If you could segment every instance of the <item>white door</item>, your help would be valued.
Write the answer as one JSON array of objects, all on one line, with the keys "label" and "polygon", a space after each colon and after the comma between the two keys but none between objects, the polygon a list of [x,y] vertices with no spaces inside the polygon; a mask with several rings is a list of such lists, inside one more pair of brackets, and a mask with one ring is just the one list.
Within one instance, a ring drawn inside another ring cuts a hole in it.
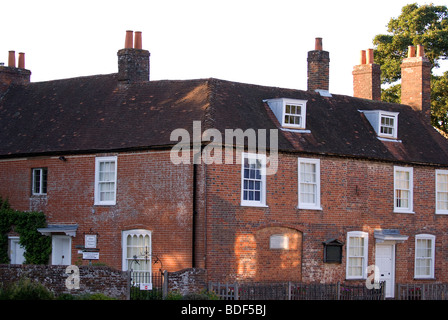
[{"label": "white door", "polygon": [[71,236],[53,235],[52,238],[52,265],[71,265]]},{"label": "white door", "polygon": [[385,294],[386,298],[390,298],[394,297],[395,277],[395,244],[376,244],[376,265],[379,269],[380,274],[379,281],[385,281],[386,285],[386,290]]},{"label": "white door", "polygon": [[19,238],[13,237],[15,238],[10,238],[10,260],[11,264],[23,264],[25,260],[24,256],[25,250],[19,243]]}]

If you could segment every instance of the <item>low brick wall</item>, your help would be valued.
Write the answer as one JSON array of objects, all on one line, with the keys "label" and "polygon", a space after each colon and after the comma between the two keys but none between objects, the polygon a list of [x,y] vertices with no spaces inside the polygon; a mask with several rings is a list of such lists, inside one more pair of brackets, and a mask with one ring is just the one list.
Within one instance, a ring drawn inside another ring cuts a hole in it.
[{"label": "low brick wall", "polygon": [[[128,272],[119,271],[109,267],[103,266],[78,266],[74,273],[66,266],[39,265],[0,265],[0,283],[6,284],[17,281],[23,278],[38,282],[57,295],[64,293],[75,295],[101,293],[107,296],[123,300],[129,299],[129,292],[130,288]],[[79,283],[77,282],[75,274],[79,269]],[[69,275],[71,277],[68,282]],[[70,282],[72,278],[75,280]]]},{"label": "low brick wall", "polygon": [[207,274],[205,269],[192,268],[188,268],[173,272],[168,272],[166,277],[168,278],[167,285],[167,291],[177,291],[183,295],[191,293],[198,293],[203,290],[207,288]]}]

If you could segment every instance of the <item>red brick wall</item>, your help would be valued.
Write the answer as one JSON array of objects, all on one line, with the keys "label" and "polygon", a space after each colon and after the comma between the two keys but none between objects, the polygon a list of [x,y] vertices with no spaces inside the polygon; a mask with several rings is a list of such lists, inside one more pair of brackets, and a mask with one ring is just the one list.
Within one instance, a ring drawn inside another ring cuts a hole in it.
[{"label": "red brick wall", "polygon": [[[244,207],[240,205],[241,181],[241,165],[208,165],[207,170],[207,255],[203,266],[208,269],[209,278],[222,281],[247,280],[286,280],[312,282],[336,282],[345,280],[346,262],[346,248],[344,244],[341,264],[323,263],[323,241],[335,238],[345,243],[348,231],[363,231],[369,233],[368,265],[375,264],[375,229],[399,229],[401,234],[409,236],[407,242],[396,244],[396,281],[407,282],[413,281],[414,267],[415,234],[428,233],[436,236],[436,265],[435,272],[437,281],[448,281],[446,263],[448,252],[445,248],[448,237],[444,231],[448,226],[448,216],[435,214],[435,167],[414,166],[414,214],[393,213],[393,180],[394,164],[332,157],[321,157],[321,200],[322,210],[309,210],[297,209],[297,165],[297,155],[281,155],[277,174],[267,177],[267,207]],[[302,242],[296,251],[274,251],[268,247],[268,235],[279,233],[278,228],[294,231]]]},{"label": "red brick wall", "polygon": [[[18,210],[28,210],[35,209],[44,211],[49,224],[79,224],[77,233],[72,242],[72,263],[81,259],[75,246],[84,244],[84,233],[98,233],[98,247],[100,251],[100,262],[121,270],[122,266],[121,239],[121,231],[140,228],[152,231],[152,251],[163,263],[152,266],[157,270],[162,267],[170,272],[191,266],[192,262],[191,250],[192,242],[192,165],[172,165],[168,152],[152,152],[150,153],[128,153],[118,155],[118,164],[117,201],[115,206],[94,206],[95,155],[75,156],[66,156],[67,162],[60,161],[58,157],[10,161],[0,161],[0,196],[9,199],[12,207]],[[31,170],[36,167],[48,167],[48,193],[46,197],[34,198],[31,194]]]},{"label": "red brick wall", "polygon": [[[157,264],[152,268],[173,271],[191,267],[206,268],[208,279],[221,281],[248,280],[254,281],[283,280],[311,282],[336,282],[345,280],[346,258],[346,246],[344,245],[341,265],[323,263],[323,241],[335,238],[345,243],[348,231],[364,231],[369,233],[369,246],[368,265],[376,263],[374,229],[399,229],[401,234],[409,236],[409,240],[396,245],[396,282],[413,282],[414,268],[415,234],[424,233],[436,235],[436,281],[448,281],[447,268],[448,216],[435,214],[435,167],[414,166],[414,214],[393,213],[393,176],[394,164],[390,163],[321,156],[321,210],[309,210],[297,209],[297,155],[283,153],[280,157],[278,172],[267,177],[267,207],[241,207],[241,164],[211,164],[198,166],[197,187],[197,213],[195,217],[195,238],[192,237],[193,214],[192,192],[193,165],[173,165],[167,152],[131,153],[118,154],[118,175],[117,206],[94,206],[94,156],[67,156],[66,162],[53,158],[48,158],[8,161],[0,161],[0,196],[9,197],[12,207],[21,210],[28,210],[33,206],[43,210],[47,214],[49,223],[77,223],[79,228],[73,242],[72,261],[81,259],[74,246],[84,244],[84,233],[94,232],[99,234],[100,261],[121,270],[121,231],[136,228],[152,230],[153,253],[162,261],[162,265]],[[31,167],[48,167],[48,194],[45,201],[38,201],[31,197]],[[269,237],[274,234],[288,234],[292,240],[289,250],[269,249]],[[192,249],[193,239],[195,243],[194,253]]]}]

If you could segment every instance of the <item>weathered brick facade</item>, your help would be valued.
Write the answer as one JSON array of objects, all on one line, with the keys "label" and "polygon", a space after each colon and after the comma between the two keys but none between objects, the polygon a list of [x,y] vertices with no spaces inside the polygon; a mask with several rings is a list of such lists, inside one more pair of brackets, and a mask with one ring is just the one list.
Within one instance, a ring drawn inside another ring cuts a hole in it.
[{"label": "weathered brick facade", "polygon": [[[14,209],[27,211],[32,210],[45,212],[49,224],[78,224],[77,236],[72,239],[72,262],[80,260],[81,256],[75,246],[84,246],[84,235],[89,233],[98,234],[98,246],[101,262],[118,269],[122,269],[121,256],[121,231],[133,229],[144,229],[153,230],[152,239],[153,253],[157,255],[167,270],[172,271],[191,266],[192,256],[192,171],[191,166],[184,165],[172,166],[168,152],[161,151],[148,153],[125,153],[118,156],[117,206],[95,206],[94,200],[95,155],[67,156],[65,162],[56,157],[0,162],[1,181],[0,192],[3,198],[8,198]],[[48,167],[48,184],[49,192],[47,196],[31,196],[31,169],[38,167]],[[155,264],[155,270],[161,267]]]},{"label": "weathered brick facade", "polygon": [[[267,178],[267,208],[249,208],[239,206],[240,176],[240,171],[237,165],[224,165],[214,168],[208,168],[209,179],[207,205],[209,226],[207,238],[208,252],[205,266],[210,274],[222,275],[220,280],[290,280],[310,282],[331,282],[344,280],[346,270],[345,247],[341,264],[323,264],[323,242],[333,238],[346,242],[346,236],[348,231],[363,231],[369,233],[369,264],[375,264],[375,252],[374,229],[400,229],[401,233],[410,237],[407,241],[396,245],[397,281],[408,282],[413,280],[415,234],[425,233],[434,234],[440,243],[436,249],[437,273],[437,281],[448,281],[442,270],[446,265],[448,253],[444,245],[448,240],[444,230],[447,226],[446,216],[435,214],[435,171],[438,167],[414,166],[414,213],[393,213],[394,163],[381,162],[333,157],[318,157],[321,161],[321,184],[322,210],[311,210],[297,209],[297,155],[285,155],[280,156],[278,174]],[[290,239],[297,239],[289,250],[270,250],[268,235],[291,233]],[[213,189],[219,190],[210,195]]]}]

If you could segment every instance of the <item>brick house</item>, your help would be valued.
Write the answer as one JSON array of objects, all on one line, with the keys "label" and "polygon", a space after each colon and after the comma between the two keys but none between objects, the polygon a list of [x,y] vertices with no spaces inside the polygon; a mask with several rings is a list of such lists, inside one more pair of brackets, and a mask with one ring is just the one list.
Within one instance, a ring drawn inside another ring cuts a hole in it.
[{"label": "brick house", "polygon": [[[50,264],[72,264],[82,259],[81,251],[87,248],[99,255],[99,261],[118,269],[151,272],[161,269],[172,271],[193,267],[206,269],[209,279],[224,281],[297,281],[310,282],[365,281],[373,264],[379,267],[381,280],[387,281],[388,296],[394,296],[394,282],[448,282],[448,234],[448,141],[430,125],[430,65],[419,45],[417,54],[412,46],[402,65],[402,105],[380,102],[379,66],[373,62],[373,50],[362,51],[360,64],[353,68],[354,97],[329,93],[329,53],[323,50],[321,39],[316,39],[316,48],[308,53],[308,90],[295,90],[210,79],[153,81],[149,79],[149,51],[142,49],[140,32],[126,32],[125,48],[118,51],[118,73],[32,83],[22,53],[16,68],[14,52],[10,52],[9,66],[0,66],[0,193],[15,209],[44,211],[49,225],[40,232],[53,238]],[[252,131],[259,142],[266,132],[267,152],[249,149]],[[18,263],[16,235],[11,232],[11,262]],[[173,161],[173,146],[187,154],[179,163]],[[227,148],[220,154],[212,142],[225,142]],[[179,132],[185,132],[191,140],[181,141]],[[238,142],[238,128],[247,138]]]}]

